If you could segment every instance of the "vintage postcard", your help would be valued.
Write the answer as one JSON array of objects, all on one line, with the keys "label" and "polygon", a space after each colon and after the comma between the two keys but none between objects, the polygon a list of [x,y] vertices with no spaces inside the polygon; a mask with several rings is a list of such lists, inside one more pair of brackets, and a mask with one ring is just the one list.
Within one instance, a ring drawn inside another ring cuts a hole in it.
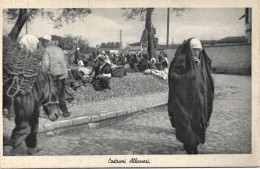
[{"label": "vintage postcard", "polygon": [[191,1],[167,0],[163,1],[113,0],[66,0],[44,0],[34,1],[28,0],[12,1],[2,0],[1,5],[1,72],[1,107],[0,130],[1,128],[0,168],[80,168],[115,167],[256,167],[260,165],[259,146],[260,133],[259,128],[259,111],[260,105],[259,94],[260,54],[259,37],[260,0],[240,1],[205,0]]}]

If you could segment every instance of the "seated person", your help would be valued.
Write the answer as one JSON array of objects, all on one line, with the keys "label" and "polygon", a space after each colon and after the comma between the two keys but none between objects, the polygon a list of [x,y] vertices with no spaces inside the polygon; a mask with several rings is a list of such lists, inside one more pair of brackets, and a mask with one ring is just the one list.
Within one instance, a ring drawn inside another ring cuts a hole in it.
[{"label": "seated person", "polygon": [[156,63],[156,59],[154,58],[152,58],[149,64],[149,69],[152,69],[157,70]]},{"label": "seated person", "polygon": [[73,78],[76,80],[80,80],[84,83],[82,84],[86,84],[88,82],[89,78],[88,79],[90,72],[91,74],[91,69],[85,67],[83,62],[81,58],[79,59],[78,60],[78,69],[73,70]]},{"label": "seated person", "polygon": [[106,57],[106,58],[105,62],[111,65],[112,63],[109,57],[104,50],[103,52],[102,50],[102,55]]},{"label": "seated person", "polygon": [[167,59],[167,54],[162,52],[162,53],[158,55],[159,62],[157,66],[159,70],[163,70],[167,68],[168,68],[169,64],[168,57]]},{"label": "seated person", "polygon": [[147,54],[143,54],[142,56],[141,54],[141,59],[139,61],[136,65],[137,69],[137,72],[139,70],[141,72],[146,71],[144,70],[149,69],[149,67],[148,58],[147,60],[148,56]]},{"label": "seated person", "polygon": [[121,65],[125,65],[126,63],[126,56],[122,53],[120,53],[120,59]]},{"label": "seated person", "polygon": [[99,55],[96,59],[95,64],[94,62],[93,68],[89,75],[92,75],[93,71],[95,73],[92,82],[93,86],[95,90],[100,91],[106,89],[110,89],[110,80],[112,71],[111,64],[107,61],[107,57],[103,55]]},{"label": "seated person", "polygon": [[110,61],[114,64],[116,60],[115,54],[113,53],[112,52],[109,56]]},{"label": "seated person", "polygon": [[128,59],[128,63],[129,63],[131,69],[134,69],[134,64],[138,63],[137,57],[136,54],[131,54]]}]

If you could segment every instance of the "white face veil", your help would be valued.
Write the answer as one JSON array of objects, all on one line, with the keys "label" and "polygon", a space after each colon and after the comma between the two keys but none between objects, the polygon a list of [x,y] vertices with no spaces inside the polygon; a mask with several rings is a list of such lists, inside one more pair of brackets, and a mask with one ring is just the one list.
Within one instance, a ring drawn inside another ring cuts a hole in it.
[{"label": "white face veil", "polygon": [[30,35],[26,35],[19,41],[21,42],[19,42],[21,46],[25,48],[31,52],[33,52],[37,50],[38,45],[39,41],[38,38],[34,37],[36,36]]}]

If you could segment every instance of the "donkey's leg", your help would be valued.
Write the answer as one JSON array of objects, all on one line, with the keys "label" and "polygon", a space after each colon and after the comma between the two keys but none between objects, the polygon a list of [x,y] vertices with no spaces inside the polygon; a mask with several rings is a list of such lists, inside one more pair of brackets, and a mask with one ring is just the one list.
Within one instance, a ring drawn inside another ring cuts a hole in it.
[{"label": "donkey's leg", "polygon": [[[31,128],[28,122],[18,120],[14,120],[16,121],[16,127],[13,129],[10,142],[8,145],[12,146],[13,148],[14,149],[21,145],[21,143],[25,140],[27,136],[30,132]],[[9,153],[11,153],[10,151]]]},{"label": "donkey's leg", "polygon": [[37,139],[38,127],[39,127],[38,118],[37,120],[33,119],[30,122],[31,126],[31,130],[30,134],[26,137],[25,141],[26,145],[28,148],[32,148],[36,147],[37,143]]},{"label": "donkey's leg", "polygon": [[28,121],[28,115],[22,102],[24,98],[18,97],[17,97],[14,102],[15,118],[15,125],[16,125],[12,132],[11,139],[11,145],[15,148],[19,146],[26,138],[29,134],[31,130],[31,127]]},{"label": "donkey's leg", "polygon": [[36,153],[37,152],[41,150],[39,149],[41,148],[37,147],[37,136],[39,125],[39,116],[40,110],[37,104],[36,103],[34,110],[34,111],[31,118],[30,119],[31,131],[30,133],[26,138],[25,142],[27,147],[29,148],[27,153],[30,154]]}]

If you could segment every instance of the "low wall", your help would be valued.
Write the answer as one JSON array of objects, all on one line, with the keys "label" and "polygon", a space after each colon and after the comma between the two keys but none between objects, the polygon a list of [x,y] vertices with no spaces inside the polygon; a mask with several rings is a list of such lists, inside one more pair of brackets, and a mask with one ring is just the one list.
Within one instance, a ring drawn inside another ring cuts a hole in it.
[{"label": "low wall", "polygon": [[[240,74],[246,75],[250,75],[251,73],[251,45],[245,44],[237,44],[235,45],[211,46],[205,47],[205,49],[209,57],[212,61],[212,68],[213,72],[218,73]],[[167,53],[169,61],[173,61],[172,60],[176,51],[176,49],[167,49]]]}]

